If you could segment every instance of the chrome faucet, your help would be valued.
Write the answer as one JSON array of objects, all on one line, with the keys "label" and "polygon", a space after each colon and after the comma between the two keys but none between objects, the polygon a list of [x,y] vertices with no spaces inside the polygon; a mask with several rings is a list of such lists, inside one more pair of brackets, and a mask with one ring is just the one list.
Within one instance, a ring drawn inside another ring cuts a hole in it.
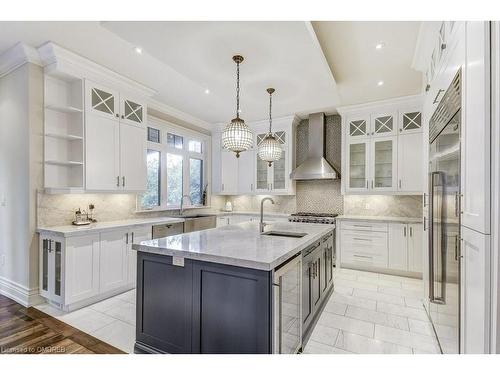
[{"label": "chrome faucet", "polygon": [[186,197],[188,198],[190,203],[192,204],[192,203],[191,199],[189,195],[184,195],[181,197],[180,208],[180,214],[182,217],[184,210],[184,198]]},{"label": "chrome faucet", "polygon": [[273,204],[275,204],[274,200],[272,198],[266,197],[261,200],[260,215],[260,223],[259,227],[260,229],[260,233],[264,233],[264,229],[267,224],[263,222],[263,210],[264,202],[268,200]]}]

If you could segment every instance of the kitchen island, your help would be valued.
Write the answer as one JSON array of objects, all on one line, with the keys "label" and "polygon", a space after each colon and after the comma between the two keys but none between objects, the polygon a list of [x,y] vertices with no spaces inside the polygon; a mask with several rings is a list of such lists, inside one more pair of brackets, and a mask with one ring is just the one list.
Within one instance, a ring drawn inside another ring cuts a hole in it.
[{"label": "kitchen island", "polygon": [[[137,272],[137,320],[135,351],[147,353],[268,353],[295,352],[302,346],[303,324],[309,326],[332,290],[333,225],[278,222],[267,226],[265,232],[261,234],[257,223],[249,222],[225,227],[183,234],[142,242],[132,247],[138,251]],[[302,257],[308,260],[302,268]]]}]

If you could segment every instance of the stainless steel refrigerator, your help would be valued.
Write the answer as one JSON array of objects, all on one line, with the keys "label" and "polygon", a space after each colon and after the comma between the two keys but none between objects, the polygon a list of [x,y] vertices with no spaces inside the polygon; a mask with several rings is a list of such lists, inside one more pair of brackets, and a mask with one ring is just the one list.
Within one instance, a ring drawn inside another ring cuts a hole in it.
[{"label": "stainless steel refrigerator", "polygon": [[461,103],[461,72],[459,71],[430,119],[429,126],[429,223],[428,235],[429,247],[428,258],[428,299],[425,304],[442,351],[446,353],[460,353],[460,347],[460,197],[460,157]]}]

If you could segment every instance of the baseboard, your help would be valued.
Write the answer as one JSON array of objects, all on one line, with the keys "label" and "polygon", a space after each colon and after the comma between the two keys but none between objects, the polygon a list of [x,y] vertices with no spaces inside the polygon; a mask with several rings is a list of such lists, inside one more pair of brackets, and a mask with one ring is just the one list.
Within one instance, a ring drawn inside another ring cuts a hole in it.
[{"label": "baseboard", "polygon": [[0,294],[12,299],[13,300],[26,307],[33,306],[45,302],[45,300],[39,294],[39,288],[28,288],[18,283],[12,281],[4,277],[0,276]]}]

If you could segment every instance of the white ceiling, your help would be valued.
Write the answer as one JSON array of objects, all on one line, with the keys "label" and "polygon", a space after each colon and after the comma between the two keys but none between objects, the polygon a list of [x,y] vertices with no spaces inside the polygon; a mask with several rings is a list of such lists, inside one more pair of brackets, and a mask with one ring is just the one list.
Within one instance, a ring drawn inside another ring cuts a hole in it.
[{"label": "white ceiling", "polygon": [[[235,54],[241,54],[246,58],[241,67],[241,117],[248,121],[265,119],[268,115],[268,98],[265,89],[270,86],[276,87],[273,105],[273,117],[280,117],[295,114],[303,116],[316,111],[334,112],[339,105],[347,105],[419,93],[421,88],[421,75],[410,68],[420,22],[313,22],[314,31],[308,22],[287,22],[0,22],[0,54],[20,41],[36,48],[49,40],[156,90],[158,94],[155,99],[208,123],[226,122],[235,116],[235,65],[231,58]],[[379,51],[373,47],[380,41],[385,41],[385,48]],[[142,46],[142,56],[133,51],[136,46]],[[376,86],[379,80],[385,81],[383,87]],[[210,94],[204,94],[208,87]]]},{"label": "white ceiling", "polygon": [[[226,122],[235,116],[235,79],[236,67],[232,59],[233,54],[241,54],[246,58],[241,67],[241,117],[248,121],[265,119],[268,115],[268,97],[265,89],[270,86],[276,87],[273,104],[273,116],[278,117],[322,110],[331,111],[339,104],[335,84],[314,34],[305,22],[74,22],[1,22],[0,53],[20,41],[36,47],[50,40],[130,78],[154,89],[158,92],[156,99],[184,112],[210,123]],[[139,55],[134,50],[134,46],[142,46],[143,54]],[[208,87],[210,94],[204,94]]]},{"label": "white ceiling", "polygon": [[[327,22],[312,22],[318,38],[336,81],[342,105],[350,105],[420,93],[422,86],[422,74],[412,69],[411,65],[421,22]],[[386,45],[380,50],[375,49],[376,44],[382,42]],[[385,83],[381,86],[376,85],[380,81]]]}]

